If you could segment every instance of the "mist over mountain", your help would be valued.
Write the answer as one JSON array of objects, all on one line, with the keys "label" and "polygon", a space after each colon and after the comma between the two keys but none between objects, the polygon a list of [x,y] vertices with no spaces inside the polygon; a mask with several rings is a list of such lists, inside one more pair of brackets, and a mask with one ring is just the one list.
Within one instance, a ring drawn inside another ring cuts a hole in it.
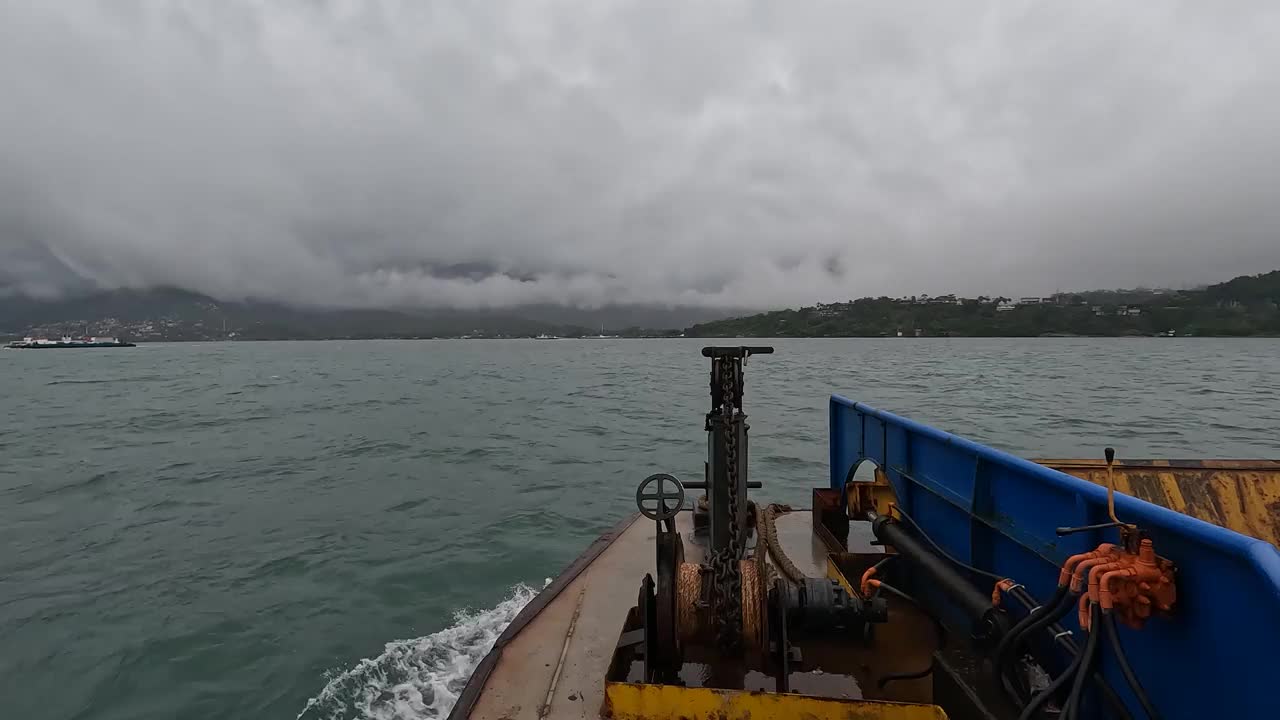
[{"label": "mist over mountain", "polygon": [[589,310],[553,305],[496,309],[416,308],[382,309],[302,307],[264,300],[225,301],[178,288],[86,292],[51,298],[11,295],[0,298],[0,335],[15,336],[30,334],[122,334],[136,339],[179,340],[210,339],[306,339],[351,338],[566,335],[595,335],[604,330],[610,333],[671,330],[732,315],[731,311],[700,308],[669,308],[650,306],[608,306]]}]

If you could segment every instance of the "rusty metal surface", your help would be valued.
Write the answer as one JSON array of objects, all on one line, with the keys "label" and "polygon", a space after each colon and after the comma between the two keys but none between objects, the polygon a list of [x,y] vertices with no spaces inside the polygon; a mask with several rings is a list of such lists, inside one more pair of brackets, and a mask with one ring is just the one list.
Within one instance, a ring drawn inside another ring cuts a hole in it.
[{"label": "rusty metal surface", "polygon": [[741,560],[739,564],[741,579],[740,601],[743,620],[742,637],[745,647],[750,650],[764,650],[764,625],[763,621],[765,604],[764,585],[758,576],[756,562],[749,560]]},{"label": "rusty metal surface", "polygon": [[677,595],[676,602],[677,628],[683,643],[702,639],[707,629],[703,627],[699,606],[703,593],[703,566],[693,563],[682,563],[677,572]]},{"label": "rusty metal surface", "polygon": [[[1280,547],[1280,461],[1266,460],[1124,460],[1115,462],[1113,471],[1117,491],[1273,544]],[[1107,483],[1106,463],[1100,459],[1039,459],[1037,463],[1105,487]]]}]

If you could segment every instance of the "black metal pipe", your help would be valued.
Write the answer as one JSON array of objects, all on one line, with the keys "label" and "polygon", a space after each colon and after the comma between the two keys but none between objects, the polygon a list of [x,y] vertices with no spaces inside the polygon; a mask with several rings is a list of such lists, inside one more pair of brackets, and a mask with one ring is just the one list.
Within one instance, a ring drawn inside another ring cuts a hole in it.
[{"label": "black metal pipe", "polygon": [[895,548],[900,556],[911,563],[913,571],[917,571],[927,578],[929,585],[939,587],[958,606],[966,617],[971,619],[974,637],[985,638],[1003,631],[1004,620],[1002,614],[992,606],[990,593],[980,591],[950,563],[941,557],[892,518],[870,511],[865,515],[871,522],[874,535],[881,541]]}]

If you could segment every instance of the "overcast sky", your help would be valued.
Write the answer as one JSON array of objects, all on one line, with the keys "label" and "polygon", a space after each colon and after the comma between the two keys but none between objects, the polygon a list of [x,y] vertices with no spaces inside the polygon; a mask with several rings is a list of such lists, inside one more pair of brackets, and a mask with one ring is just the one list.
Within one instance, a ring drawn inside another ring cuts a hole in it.
[{"label": "overcast sky", "polygon": [[1143,284],[1180,286],[1280,268],[1280,4],[1264,2],[1062,2],[563,0],[0,0],[0,287],[41,293],[83,282],[105,287],[173,284],[225,297],[260,296],[308,303],[496,306],[544,300],[589,305],[612,300],[766,307],[883,294],[1022,294]]}]

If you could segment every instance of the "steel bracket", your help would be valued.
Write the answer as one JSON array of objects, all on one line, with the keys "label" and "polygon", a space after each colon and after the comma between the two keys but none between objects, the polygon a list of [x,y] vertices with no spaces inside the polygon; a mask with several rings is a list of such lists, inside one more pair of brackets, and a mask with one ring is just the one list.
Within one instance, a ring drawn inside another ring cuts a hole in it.
[{"label": "steel bracket", "polygon": [[868,511],[873,511],[880,515],[890,515],[890,505],[897,503],[897,497],[885,474],[880,468],[876,468],[874,482],[864,482],[850,481],[846,483],[845,488],[849,518],[864,519]]}]

